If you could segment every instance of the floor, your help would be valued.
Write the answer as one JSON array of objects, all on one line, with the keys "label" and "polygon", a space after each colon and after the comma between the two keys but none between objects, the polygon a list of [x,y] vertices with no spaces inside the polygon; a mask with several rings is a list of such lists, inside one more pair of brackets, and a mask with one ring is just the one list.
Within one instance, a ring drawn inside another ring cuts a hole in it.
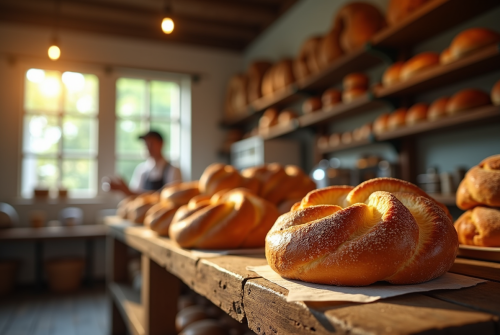
[{"label": "floor", "polygon": [[42,293],[33,294],[21,293],[5,298],[0,298],[0,335],[7,335],[99,335],[108,333],[109,322],[108,299],[104,288],[81,291],[77,293],[62,295],[58,294]]}]

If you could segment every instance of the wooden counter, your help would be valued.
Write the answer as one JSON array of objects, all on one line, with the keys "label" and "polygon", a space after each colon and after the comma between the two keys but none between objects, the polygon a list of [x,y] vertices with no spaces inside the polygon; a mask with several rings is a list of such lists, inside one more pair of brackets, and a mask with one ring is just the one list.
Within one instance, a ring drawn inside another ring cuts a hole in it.
[{"label": "wooden counter", "polygon": [[[115,303],[115,311],[120,313],[122,320],[115,320],[113,333],[119,333],[119,326],[136,324],[130,332],[141,334],[153,334],[151,326],[162,327],[163,331],[158,333],[174,333],[173,324],[168,325],[165,308],[161,320],[146,312],[158,309],[151,302],[151,295],[160,303],[166,304],[169,311],[174,314],[177,295],[175,281],[180,279],[196,292],[204,296],[238,321],[248,323],[249,328],[258,334],[409,334],[426,333],[459,334],[498,334],[500,327],[500,264],[458,258],[451,271],[490,280],[490,282],[466,289],[433,291],[422,294],[411,294],[366,304],[338,302],[286,302],[287,290],[262,278],[253,272],[246,270],[246,266],[267,265],[264,255],[224,256],[209,258],[197,258],[189,251],[180,248],[167,238],[163,238],[141,226],[133,226],[123,222],[118,223],[116,218],[108,218],[110,250],[109,254],[114,265],[109,278],[115,283],[123,279],[123,248],[130,246],[143,253],[143,281],[152,284],[143,288],[142,299],[139,304],[139,292],[134,296],[124,284],[109,284]],[[144,272],[144,262],[157,271],[163,268],[168,271]],[[158,280],[158,276],[165,276],[167,282]],[[155,291],[160,286],[164,293]],[[142,326],[136,325],[139,319]],[[134,316],[129,315],[135,309]]]}]

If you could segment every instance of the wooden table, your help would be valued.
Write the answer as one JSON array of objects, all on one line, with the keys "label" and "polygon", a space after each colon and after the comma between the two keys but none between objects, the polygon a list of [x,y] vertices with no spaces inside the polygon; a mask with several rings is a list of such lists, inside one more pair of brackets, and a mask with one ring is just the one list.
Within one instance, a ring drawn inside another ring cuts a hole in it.
[{"label": "wooden table", "polygon": [[[134,226],[113,217],[105,219],[110,228],[108,240],[109,286],[113,299],[112,334],[123,334],[126,328],[133,334],[175,334],[174,323],[180,279],[193,290],[207,298],[236,320],[247,323],[250,329],[259,334],[434,334],[499,334],[500,300],[500,264],[496,263],[457,258],[451,272],[488,279],[487,283],[466,289],[434,291],[422,294],[415,293],[366,304],[338,302],[286,302],[287,290],[259,277],[256,273],[246,270],[246,266],[267,265],[264,256],[223,256],[212,258],[197,258],[189,251],[180,248],[167,238],[158,237],[155,233],[141,226]],[[143,269],[143,285],[142,292],[133,291],[126,283],[126,250],[128,245],[142,253]]]},{"label": "wooden table", "polygon": [[106,238],[108,228],[104,225],[81,225],[77,226],[67,226],[47,227],[33,228],[29,227],[17,228],[9,228],[0,230],[0,242],[10,242],[31,241],[35,243],[35,250],[34,254],[35,260],[35,279],[37,287],[40,291],[43,281],[43,243],[48,240],[68,240],[83,239],[85,242],[85,257],[86,261],[85,265],[86,281],[88,285],[92,285],[93,275],[94,240],[100,238]]}]

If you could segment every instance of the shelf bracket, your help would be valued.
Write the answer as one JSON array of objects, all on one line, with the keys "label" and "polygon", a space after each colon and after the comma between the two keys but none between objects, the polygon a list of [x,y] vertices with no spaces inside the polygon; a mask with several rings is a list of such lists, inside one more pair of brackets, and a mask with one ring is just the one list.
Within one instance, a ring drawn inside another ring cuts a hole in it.
[{"label": "shelf bracket", "polygon": [[392,63],[396,61],[397,59],[397,54],[395,50],[393,49],[380,46],[375,46],[371,43],[369,42],[365,44],[365,50],[370,54],[381,59],[385,62],[388,63]]}]

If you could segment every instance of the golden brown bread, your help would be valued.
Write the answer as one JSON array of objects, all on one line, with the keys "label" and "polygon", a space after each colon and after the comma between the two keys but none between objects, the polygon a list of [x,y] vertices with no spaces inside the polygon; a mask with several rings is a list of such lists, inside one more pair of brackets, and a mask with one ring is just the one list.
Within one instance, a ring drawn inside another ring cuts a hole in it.
[{"label": "golden brown bread", "polygon": [[461,244],[488,247],[500,247],[500,210],[498,209],[479,206],[463,213],[454,224],[457,231],[459,241]]},{"label": "golden brown bread", "polygon": [[323,69],[329,65],[333,63],[344,54],[344,53],[340,45],[340,37],[341,29],[334,27],[323,37],[319,45],[319,57],[318,59],[320,68]]},{"label": "golden brown bread", "polygon": [[379,281],[386,281],[396,284],[413,284],[427,281],[442,275],[453,265],[458,247],[458,238],[450,218],[435,201],[414,185],[391,178],[378,178],[366,182],[353,189],[349,187],[335,187],[309,192],[305,205],[295,206],[293,211],[280,216],[266,237],[266,257],[270,266],[283,277],[317,283],[352,286],[363,286]]},{"label": "golden brown bread", "polygon": [[500,42],[500,34],[489,29],[483,28],[470,28],[458,34],[451,43],[448,49],[448,54],[442,56],[444,63],[447,63],[458,60],[483,47]]},{"label": "golden brown bread", "polygon": [[191,198],[200,194],[198,181],[194,181],[190,182],[181,182],[165,186],[162,190],[160,194],[160,201],[175,204],[173,205],[180,206],[188,203]]},{"label": "golden brown bread", "polygon": [[400,61],[398,61],[387,68],[383,75],[382,80],[383,87],[384,86],[389,86],[394,84],[400,81],[400,77],[401,71],[405,63],[406,62]]},{"label": "golden brown bread", "polygon": [[274,92],[274,78],[275,66],[273,65],[265,71],[262,81],[261,88],[261,96],[264,97],[268,96],[272,96]]},{"label": "golden brown bread", "polygon": [[405,121],[406,125],[413,125],[420,122],[428,120],[427,119],[429,106],[425,103],[418,103],[414,105],[413,105],[407,112]]},{"label": "golden brown bread", "polygon": [[329,145],[333,147],[337,146],[341,144],[341,134],[337,133],[334,133],[330,135],[329,140]]},{"label": "golden brown bread", "polygon": [[491,103],[490,98],[488,94],[480,90],[474,89],[465,89],[460,91],[451,97],[446,107],[447,113],[451,115],[456,114],[460,112],[479,107],[487,105]]},{"label": "golden brown bread", "polygon": [[446,48],[441,52],[440,57],[440,64],[446,64],[450,62],[451,62],[452,58],[451,53],[449,48]]},{"label": "golden brown bread", "polygon": [[225,108],[225,113],[227,117],[231,117],[238,114],[248,105],[247,92],[247,85],[248,81],[246,76],[242,74],[237,74],[232,77],[229,82],[226,93]]},{"label": "golden brown bread", "polygon": [[263,246],[266,234],[278,216],[277,208],[269,202],[252,194],[247,189],[233,189],[221,195],[215,194],[208,204],[203,202],[190,208],[190,204],[181,207],[175,215],[170,227],[169,234],[171,238],[182,247],[187,248],[217,249],[252,248]]},{"label": "golden brown bread", "polygon": [[446,108],[447,105],[449,101],[449,97],[441,97],[433,102],[429,107],[428,112],[428,119],[432,121],[439,119],[446,116],[447,115]]},{"label": "golden brown bread", "polygon": [[356,129],[353,132],[353,140],[356,141],[360,141],[368,139],[371,136],[372,132],[372,124],[370,123],[368,123]]},{"label": "golden brown bread", "polygon": [[298,118],[298,115],[293,110],[287,109],[282,111],[281,111],[278,116],[278,124],[282,125],[286,125],[288,124],[293,120]]},{"label": "golden brown bread", "polygon": [[316,37],[312,37],[306,40],[300,49],[299,54],[295,60],[293,65],[294,75],[297,80],[301,80],[306,78],[320,70],[319,57],[319,50],[322,38],[317,36]]},{"label": "golden brown bread", "polygon": [[440,56],[433,52],[424,52],[417,55],[406,61],[402,68],[400,72],[400,80],[405,81],[411,78],[417,74],[440,64]]},{"label": "golden brown bread", "polygon": [[356,89],[356,88],[363,89],[368,89],[369,85],[369,79],[367,75],[363,73],[353,73],[346,75],[343,79],[343,89],[345,90]]},{"label": "golden brown bread", "polygon": [[387,120],[387,129],[390,130],[394,130],[405,126],[407,110],[406,108],[400,108],[390,114]]},{"label": "golden brown bread", "polygon": [[278,122],[278,110],[275,108],[271,107],[271,108],[266,109],[262,116],[259,120],[259,130],[260,132],[264,131],[264,132],[268,130],[271,127],[275,126]]},{"label": "golden brown bread", "polygon": [[500,207],[500,155],[493,155],[483,160],[479,165],[475,166],[468,171],[458,187],[456,201],[458,208],[465,210],[470,209],[476,206],[482,205],[494,207]]},{"label": "golden brown bread", "polygon": [[130,195],[120,201],[117,206],[117,216],[118,216],[123,219],[127,219],[128,213],[130,207],[130,203],[136,198],[136,195]]},{"label": "golden brown bread", "polygon": [[334,88],[330,88],[325,91],[322,95],[321,99],[322,103],[322,105],[326,108],[330,107],[339,103],[342,101],[342,93],[341,91]]},{"label": "golden brown bread", "polygon": [[345,103],[349,103],[361,97],[366,95],[367,91],[366,89],[360,88],[354,88],[352,89],[344,90],[342,94],[342,101]]},{"label": "golden brown bread", "polygon": [[426,3],[431,0],[390,0],[387,11],[387,22],[390,26],[398,23],[402,21],[412,13],[416,10],[421,7]]},{"label": "golden brown bread", "polygon": [[310,97],[303,102],[302,109],[304,114],[311,113],[320,110],[322,107],[322,102],[320,98],[318,97]]},{"label": "golden brown bread", "polygon": [[341,143],[344,144],[348,144],[352,143],[353,138],[352,137],[352,133],[349,131],[345,131],[347,132],[342,133],[341,138]]},{"label": "golden brown bread", "polygon": [[219,163],[215,163],[208,166],[203,173],[199,181],[199,187],[200,193],[205,194],[211,196],[218,192],[222,190],[228,189],[232,189],[241,186],[242,182],[242,178],[238,171],[232,166]]},{"label": "golden brown bread", "polygon": [[258,99],[262,96],[262,84],[265,73],[272,67],[272,63],[265,61],[253,61],[250,65],[247,71],[248,84],[247,85],[247,100],[249,103],[254,101]]},{"label": "golden brown bread", "polygon": [[127,205],[128,209],[127,214],[127,219],[132,222],[139,224],[143,224],[145,217],[147,211],[154,205],[160,201],[160,196],[158,192],[147,192],[137,196]]},{"label": "golden brown bread", "polygon": [[380,134],[386,132],[388,129],[388,121],[390,117],[390,114],[388,113],[384,113],[377,117],[373,124],[373,132],[376,134]]},{"label": "golden brown bread", "polygon": [[293,61],[290,59],[283,59],[277,63],[273,67],[275,68],[273,72],[273,92],[284,89],[294,82],[295,82],[295,78],[293,74]]},{"label": "golden brown bread", "polygon": [[323,135],[319,137],[317,141],[317,147],[324,150],[328,148],[329,146],[329,136],[327,135]]},{"label": "golden brown bread", "polygon": [[491,91],[491,101],[492,101],[494,105],[500,105],[500,80],[496,82]]},{"label": "golden brown bread", "polygon": [[157,233],[162,236],[168,236],[169,227],[175,213],[180,206],[167,202],[161,202],[154,205],[147,211],[145,215],[144,222],[145,227],[149,228]]}]

